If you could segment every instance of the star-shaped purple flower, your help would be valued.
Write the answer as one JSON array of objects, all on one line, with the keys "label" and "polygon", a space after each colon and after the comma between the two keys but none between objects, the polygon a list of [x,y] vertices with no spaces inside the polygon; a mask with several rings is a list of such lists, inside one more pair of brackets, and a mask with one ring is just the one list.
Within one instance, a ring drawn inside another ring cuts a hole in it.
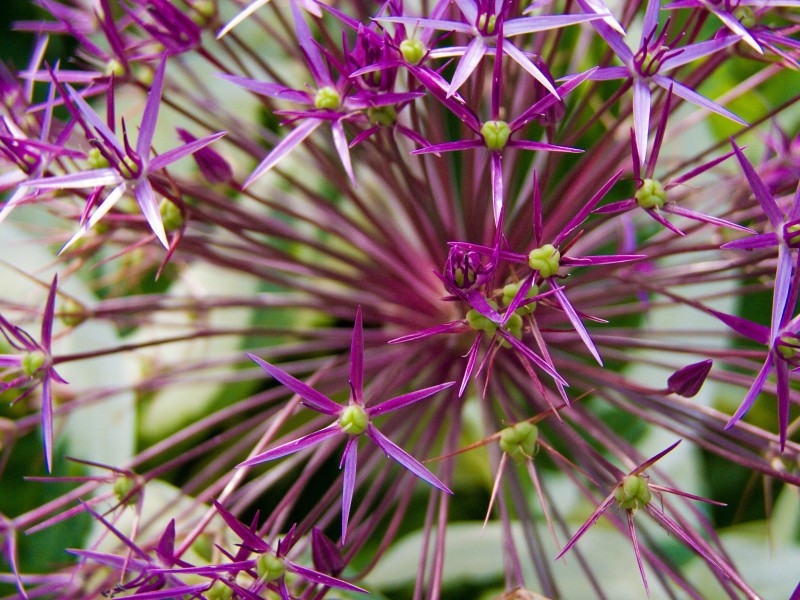
[{"label": "star-shaped purple flower", "polygon": [[45,456],[47,471],[51,472],[53,443],[53,415],[52,382],[67,383],[55,370],[51,349],[52,332],[57,284],[57,276],[54,277],[50,286],[42,320],[40,342],[36,342],[29,334],[20,328],[11,324],[6,318],[0,315],[0,332],[13,347],[21,351],[20,354],[0,355],[0,368],[12,369],[21,373],[15,378],[0,383],[0,392],[12,388],[30,386],[17,400],[24,398],[40,383],[42,387],[41,417]]},{"label": "star-shaped purple flower", "polygon": [[444,492],[452,493],[443,483],[418,461],[382,434],[371,422],[372,418],[406,407],[451,386],[456,382],[449,382],[402,395],[369,407],[364,404],[363,393],[364,352],[362,316],[360,306],[357,310],[350,352],[350,400],[347,406],[340,405],[284,371],[253,355],[247,355],[269,374],[300,397],[305,405],[313,410],[337,418],[332,424],[320,430],[257,455],[241,463],[239,467],[252,466],[280,458],[318,444],[333,437],[342,436],[346,437],[346,444],[340,467],[344,467],[344,478],[342,508],[342,543],[345,539],[351,504],[355,487],[358,439],[364,434],[380,447],[387,455],[416,476]]},{"label": "star-shaped purple flower", "polygon": [[144,109],[135,149],[129,144],[126,127],[123,120],[123,139],[121,143],[112,130],[88,104],[78,92],[70,86],[60,84],[52,73],[55,82],[70,101],[66,104],[73,116],[84,128],[87,138],[99,154],[94,160],[102,165],[82,172],[27,181],[25,185],[45,189],[63,189],[115,187],[95,209],[94,205],[95,194],[91,195],[82,219],[81,227],[63,247],[62,251],[73,244],[103,218],[126,193],[132,194],[153,232],[166,249],[169,245],[153,187],[149,179],[150,175],[176,161],[197,151],[223,136],[227,132],[219,132],[180,146],[150,159],[150,154],[163,90],[166,61],[165,56],[156,70]]}]

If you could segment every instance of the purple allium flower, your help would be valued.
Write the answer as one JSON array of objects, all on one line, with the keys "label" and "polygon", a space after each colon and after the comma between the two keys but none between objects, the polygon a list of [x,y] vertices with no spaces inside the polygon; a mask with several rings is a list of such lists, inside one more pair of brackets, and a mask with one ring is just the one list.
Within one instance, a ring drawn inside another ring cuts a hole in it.
[{"label": "purple allium flower", "polygon": [[[609,67],[598,69],[589,78],[596,80],[629,80],[633,88],[633,105],[634,129],[637,149],[642,165],[645,161],[650,122],[652,97],[651,82],[665,89],[672,89],[677,96],[706,109],[717,113],[743,125],[748,124],[730,111],[703,96],[684,84],[678,82],[664,73],[713,54],[739,41],[737,37],[722,38],[685,46],[678,46],[681,36],[667,43],[668,28],[664,26],[658,35],[659,0],[648,0],[647,8],[642,27],[642,33],[638,49],[634,52],[626,43],[623,36],[603,21],[593,21],[592,25],[608,44],[623,63],[623,67]],[[582,5],[586,4],[585,0],[580,0]]]},{"label": "purple allium flower", "polygon": [[682,540],[690,547],[721,570],[726,570],[716,562],[716,557],[710,554],[703,542],[694,539],[664,512],[663,508],[656,507],[652,502],[654,493],[668,493],[707,503],[720,505],[724,504],[672,488],[652,483],[642,473],[675,448],[682,441],[680,439],[666,449],[645,461],[621,478],[592,514],[560,552],[556,558],[560,558],[566,554],[592,525],[616,502],[619,509],[625,511],[628,529],[639,569],[646,593],[649,597],[649,587],[645,572],[639,543],[634,526],[634,515],[641,509],[648,513],[654,520],[671,534]]},{"label": "purple allium flower", "polygon": [[50,286],[42,318],[40,341],[36,342],[27,332],[12,324],[0,314],[0,329],[7,342],[21,353],[0,355],[0,366],[19,374],[14,378],[2,384],[2,390],[23,387],[28,389],[15,400],[20,400],[29,394],[40,384],[41,388],[41,420],[46,466],[49,473],[52,467],[53,435],[53,405],[52,388],[53,382],[67,383],[55,370],[51,346],[57,284],[57,276],[54,277]]},{"label": "purple allium flower", "polygon": [[431,29],[462,33],[473,37],[467,46],[443,48],[431,53],[431,57],[441,57],[462,56],[446,91],[447,97],[452,96],[467,80],[477,67],[483,57],[492,54],[496,56],[507,54],[558,99],[559,95],[553,84],[537,65],[528,57],[527,53],[514,44],[509,38],[516,36],[551,30],[597,19],[596,14],[550,15],[508,18],[513,4],[507,0],[456,0],[465,22],[404,16],[382,17],[378,22],[401,23],[409,28]]},{"label": "purple allium flower", "polygon": [[306,406],[318,412],[337,417],[336,421],[326,428],[254,456],[241,463],[238,467],[253,466],[294,453],[334,437],[344,435],[347,441],[340,466],[344,468],[344,486],[342,500],[342,544],[345,540],[356,479],[357,446],[360,435],[365,434],[390,457],[416,476],[446,493],[452,493],[442,482],[418,461],[382,434],[372,423],[372,418],[400,409],[424,399],[452,386],[453,381],[401,395],[368,407],[363,397],[363,358],[364,350],[362,317],[360,306],[357,311],[350,352],[350,400],[347,406],[340,405],[282,370],[251,354],[248,355],[269,374],[300,397]]},{"label": "purple allium flower", "polygon": [[[70,174],[31,180],[27,185],[44,189],[102,188],[110,185],[117,186],[95,207],[88,205],[80,228],[63,247],[62,251],[71,246],[104,217],[125,194],[132,194],[153,232],[166,249],[169,245],[154,190],[149,178],[154,173],[182,158],[197,151],[223,136],[226,132],[220,132],[183,145],[150,159],[151,146],[160,106],[167,59],[163,58],[154,76],[144,109],[135,149],[130,146],[125,124],[123,120],[123,143],[119,141],[113,132],[73,88],[67,85],[66,91],[74,118],[82,125],[97,154],[95,162],[104,166]],[[87,211],[94,207],[90,217]]]},{"label": "purple allium flower", "polygon": [[[750,233],[756,233],[751,229],[726,220],[697,212],[668,201],[668,191],[687,182],[714,167],[733,155],[733,152],[729,153],[700,165],[687,173],[664,184],[658,179],[654,178],[655,165],[665,136],[667,118],[669,114],[672,86],[670,86],[663,108],[654,143],[649,158],[642,161],[639,156],[634,132],[631,129],[631,141],[633,172],[637,187],[634,197],[626,200],[610,203],[595,209],[594,213],[616,213],[640,207],[651,217],[678,235],[685,235],[682,231],[672,224],[662,215],[661,211],[678,215],[699,222]],[[641,164],[645,166],[644,178],[642,177]]]}]

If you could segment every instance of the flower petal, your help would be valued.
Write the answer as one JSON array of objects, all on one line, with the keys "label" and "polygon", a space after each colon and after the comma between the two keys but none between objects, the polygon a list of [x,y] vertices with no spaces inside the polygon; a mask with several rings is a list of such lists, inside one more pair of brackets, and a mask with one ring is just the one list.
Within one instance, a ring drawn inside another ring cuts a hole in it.
[{"label": "flower petal", "polygon": [[369,424],[366,434],[391,458],[418,477],[433,486],[449,494],[453,493],[445,485],[417,460],[396,445],[373,426]]},{"label": "flower petal", "polygon": [[342,406],[331,400],[319,392],[280,369],[261,359],[252,354],[246,354],[263,369],[282,384],[301,397],[306,405],[316,411],[333,416],[338,414],[342,411]]}]

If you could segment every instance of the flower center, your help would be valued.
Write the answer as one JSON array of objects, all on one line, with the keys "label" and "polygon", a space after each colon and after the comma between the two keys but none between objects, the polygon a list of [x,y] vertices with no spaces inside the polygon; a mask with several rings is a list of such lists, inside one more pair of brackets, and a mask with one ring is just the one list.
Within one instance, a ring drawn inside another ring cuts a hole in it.
[{"label": "flower center", "polygon": [[91,148],[88,153],[87,162],[87,166],[92,169],[107,168],[109,164],[106,158],[102,154],[98,148]]},{"label": "flower center", "polygon": [[[466,318],[469,325],[473,330],[485,332],[487,334],[491,336],[496,332],[498,325],[499,324],[486,317],[474,309],[470,309],[466,314]],[[495,310],[498,308],[496,303],[492,300],[488,300],[488,302]]]},{"label": "flower center", "polygon": [[[501,303],[505,306],[509,306],[518,293],[522,283],[510,283],[503,287]],[[527,315],[531,314],[535,311],[537,303],[536,302],[532,302],[516,309],[515,313],[519,315]],[[526,299],[534,297],[539,294],[539,287],[532,284],[526,295]]]},{"label": "flower center", "polygon": [[283,576],[286,570],[285,561],[274,554],[261,554],[256,561],[256,567],[259,578],[268,583],[276,580]]},{"label": "flower center", "polygon": [[637,475],[628,475],[617,488],[614,495],[618,506],[623,509],[635,511],[642,507],[646,506],[651,501],[652,497],[647,481],[643,476]]},{"label": "flower center", "polygon": [[33,377],[44,365],[46,361],[46,355],[41,351],[33,351],[22,357],[21,362],[22,369],[26,376]]},{"label": "flower center", "polygon": [[113,488],[114,494],[118,501],[127,505],[135,504],[138,494],[136,493],[132,493],[136,485],[136,481],[131,476],[123,475],[114,482]]},{"label": "flower center", "polygon": [[539,271],[540,276],[545,279],[554,276],[557,272],[560,266],[560,260],[561,256],[559,251],[551,244],[546,244],[529,252],[528,266],[533,270]]},{"label": "flower center", "polygon": [[505,121],[496,120],[485,122],[482,126],[480,132],[488,148],[492,150],[500,150],[504,148],[511,133],[509,125]]},{"label": "flower center", "polygon": [[338,108],[341,100],[340,96],[337,90],[330,86],[326,86],[319,89],[315,97],[314,102],[316,108],[323,109],[328,109],[332,110]]},{"label": "flower center", "polygon": [[795,359],[800,351],[800,340],[797,335],[789,334],[781,334],[778,338],[775,348],[782,357],[783,358],[788,361]]},{"label": "flower center", "polygon": [[383,106],[379,107],[371,107],[367,109],[367,115],[371,124],[389,127],[395,124],[397,119],[397,111],[391,106]]},{"label": "flower center", "polygon": [[367,429],[369,421],[368,414],[364,408],[356,404],[352,404],[342,410],[339,417],[339,424],[344,432],[352,436],[356,436],[361,434]]},{"label": "flower center", "polygon": [[210,589],[204,592],[203,593],[208,600],[231,600],[233,595],[233,590],[220,580],[217,580]]},{"label": "flower center", "polygon": [[516,424],[503,430],[500,435],[499,445],[501,450],[516,460],[533,457],[538,451],[538,427],[528,422],[524,421]]},{"label": "flower center", "polygon": [[497,17],[496,15],[488,15],[484,13],[479,16],[476,25],[479,32],[484,36],[490,36],[495,33]]},{"label": "flower center", "polygon": [[648,178],[643,180],[642,185],[635,193],[635,197],[637,204],[641,207],[646,209],[663,207],[667,199],[667,194],[662,184],[658,180]]},{"label": "flower center", "polygon": [[402,55],[406,62],[412,65],[418,64],[423,58],[425,54],[425,46],[420,40],[413,38],[409,38],[402,41],[399,47]]}]

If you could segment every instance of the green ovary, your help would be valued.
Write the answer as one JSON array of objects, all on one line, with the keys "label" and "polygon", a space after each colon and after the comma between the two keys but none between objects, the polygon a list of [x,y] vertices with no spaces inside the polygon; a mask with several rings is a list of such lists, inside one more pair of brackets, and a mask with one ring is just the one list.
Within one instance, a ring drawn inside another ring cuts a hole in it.
[{"label": "green ovary", "polygon": [[234,590],[219,580],[214,583],[210,589],[204,592],[205,597],[209,600],[231,600]]},{"label": "green ovary", "polygon": [[503,430],[500,435],[499,445],[501,450],[516,460],[533,457],[538,450],[538,430],[536,426],[528,422],[523,421],[516,424]]},{"label": "green ovary", "polygon": [[285,574],[286,569],[285,562],[280,558],[273,554],[263,554],[256,560],[256,567],[259,578],[260,578],[267,582],[275,581]]},{"label": "green ovary", "polygon": [[392,106],[383,106],[381,107],[371,107],[367,109],[367,115],[371,124],[385,126],[389,127],[395,124],[397,119],[397,112]]},{"label": "green ovary", "polygon": [[113,488],[114,494],[118,501],[127,505],[131,505],[135,503],[137,499],[137,494],[132,493],[136,485],[136,481],[132,477],[126,476],[120,476],[115,482]]},{"label": "green ovary", "polygon": [[165,199],[161,203],[159,208],[164,228],[168,231],[174,231],[180,229],[184,223],[183,215],[177,205],[172,202]]},{"label": "green ovary", "polygon": [[493,35],[495,31],[496,23],[496,15],[492,15],[487,18],[487,15],[483,14],[478,19],[477,23],[478,29],[486,32],[485,35]]},{"label": "green ovary", "polygon": [[[509,306],[519,291],[521,283],[512,283],[505,285],[502,291],[502,297],[501,301],[504,306]],[[515,312],[518,315],[527,315],[531,314],[535,311],[537,302],[534,302],[517,308]],[[526,299],[533,298],[539,294],[539,289],[537,285],[532,285],[526,295]]]},{"label": "green ovary", "polygon": [[35,375],[44,365],[46,360],[46,357],[44,353],[40,351],[35,351],[27,354],[21,359],[21,366],[26,376],[31,377]]},{"label": "green ovary", "polygon": [[636,192],[635,197],[637,204],[641,207],[646,209],[653,208],[659,208],[663,207],[667,199],[667,194],[662,184],[657,180],[648,178],[643,180],[642,186]]},{"label": "green ovary", "polygon": [[508,141],[511,131],[509,125],[504,121],[488,121],[483,124],[480,131],[485,143],[490,150],[500,150],[504,148]]},{"label": "green ovary", "polygon": [[636,510],[647,505],[652,500],[652,495],[649,489],[649,485],[644,477],[639,475],[628,475],[617,488],[614,495],[617,503],[620,508],[627,510]]},{"label": "green ovary", "polygon": [[[491,336],[497,331],[498,324],[484,316],[475,309],[470,309],[466,315],[467,322],[471,328],[477,331],[482,331]],[[497,310],[498,306],[493,300],[488,300],[489,305],[494,309]]]},{"label": "green ovary", "polygon": [[561,256],[559,251],[551,244],[546,244],[529,252],[528,265],[533,270],[538,270],[542,278],[548,278],[556,274],[560,266],[560,260]]},{"label": "green ovary", "polygon": [[791,360],[796,357],[800,349],[800,340],[796,336],[784,334],[779,337],[778,342],[775,346],[776,349],[785,360]]},{"label": "green ovary", "polygon": [[400,51],[407,62],[412,65],[416,65],[421,61],[425,54],[425,46],[420,40],[413,38],[409,38],[400,42]]},{"label": "green ovary", "polygon": [[332,110],[338,108],[341,101],[340,95],[336,89],[330,86],[326,86],[319,89],[314,100],[314,105],[320,109],[330,109]]},{"label": "green ovary", "polygon": [[358,405],[352,404],[344,409],[340,414],[339,423],[345,433],[354,436],[362,434],[367,429],[369,421],[368,415],[365,409]]},{"label": "green ovary", "polygon": [[96,169],[105,168],[109,167],[109,163],[106,159],[97,148],[93,148],[89,150],[87,158],[87,166],[92,169]]}]

